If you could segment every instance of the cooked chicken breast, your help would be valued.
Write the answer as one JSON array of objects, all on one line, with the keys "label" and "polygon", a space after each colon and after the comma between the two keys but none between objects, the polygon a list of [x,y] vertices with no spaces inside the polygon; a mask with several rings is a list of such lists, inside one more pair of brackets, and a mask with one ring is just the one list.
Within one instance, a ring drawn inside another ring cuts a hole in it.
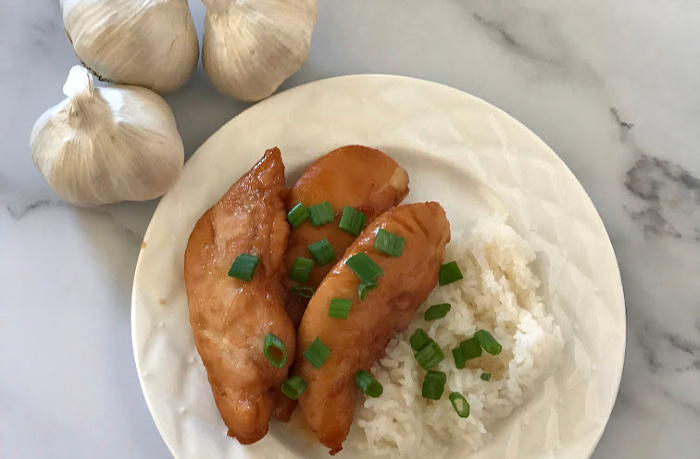
[{"label": "cooked chicken breast", "polygon": [[[191,234],[185,253],[184,274],[190,313],[190,320],[196,346],[206,369],[216,404],[231,436],[243,444],[252,443],[265,436],[274,404],[275,394],[288,375],[288,369],[294,358],[295,344],[294,328],[284,308],[282,279],[284,271],[283,260],[289,232],[284,201],[286,192],[283,163],[278,148],[267,151],[261,161],[235,183],[220,200],[200,218]],[[287,363],[280,368],[274,368],[263,353],[265,336],[271,333],[282,341],[287,349]],[[244,253],[258,256],[259,261],[250,282],[227,276],[233,261]]]},{"label": "cooked chicken breast", "polygon": [[[390,157],[379,150],[357,145],[339,147],[315,161],[302,175],[291,190],[287,200],[287,211],[300,202],[307,207],[329,201],[335,213],[335,221],[315,228],[307,221],[297,228],[292,229],[285,258],[285,265],[288,272],[298,257],[311,258],[307,246],[324,238],[329,240],[339,258],[356,237],[340,229],[338,225],[345,206],[349,206],[366,213],[368,224],[379,215],[401,202],[408,192],[408,173]],[[287,301],[286,308],[295,326],[300,324],[308,299],[290,295]],[[323,266],[315,265],[308,281],[303,284],[315,289],[334,265],[331,263]],[[287,278],[287,287],[298,284]]]},{"label": "cooked chicken breast", "polygon": [[[450,238],[450,227],[444,211],[437,202],[397,206],[377,218],[365,229],[323,281],[309,303],[298,331],[295,371],[308,382],[308,387],[300,398],[300,405],[309,427],[333,455],[341,450],[352,423],[358,389],[353,381],[358,370],[367,370],[384,354],[386,345],[395,334],[408,326],[420,304],[425,300],[436,285],[445,247]],[[381,267],[385,274],[378,278],[378,288],[369,292],[364,302],[358,299],[359,278],[345,263],[351,256],[362,252],[367,253],[373,261]],[[381,228],[405,238],[405,246],[400,257],[386,255],[373,248],[376,233]],[[331,351],[326,361],[317,369],[305,358],[304,353],[317,338]],[[334,297],[353,300],[348,319],[329,318],[329,303]]]},{"label": "cooked chicken breast", "polygon": [[[400,203],[409,192],[408,185],[409,180],[407,172],[390,157],[379,150],[357,145],[352,145],[335,149],[317,160],[303,173],[291,190],[287,200],[288,211],[301,202],[307,207],[328,201],[335,212],[335,221],[315,228],[307,221],[297,228],[292,229],[285,258],[285,265],[288,273],[298,257],[310,258],[309,245],[322,239],[328,239],[339,258],[356,238],[338,227],[345,205],[366,213],[368,224],[383,212]],[[286,309],[296,329],[301,321],[309,299],[289,294],[286,304]],[[285,281],[287,289],[299,284],[316,289],[335,263],[320,266],[315,264],[306,283],[300,284],[286,277]],[[281,421],[289,421],[298,402],[279,393],[274,416]]]}]

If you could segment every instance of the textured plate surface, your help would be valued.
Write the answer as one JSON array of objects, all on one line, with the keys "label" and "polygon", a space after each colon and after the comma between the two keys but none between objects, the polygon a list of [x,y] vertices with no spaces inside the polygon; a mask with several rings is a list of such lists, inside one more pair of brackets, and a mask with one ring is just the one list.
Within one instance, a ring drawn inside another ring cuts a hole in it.
[{"label": "textured plate surface", "polygon": [[[214,404],[203,366],[195,348],[189,324],[182,265],[186,242],[197,219],[272,145],[281,148],[290,184],[316,157],[344,144],[362,144],[385,150],[407,169],[412,183],[409,201],[438,200],[447,210],[453,229],[463,228],[466,235],[477,218],[495,213],[508,213],[509,221],[536,249],[538,270],[544,283],[542,294],[559,323],[565,339],[564,363],[535,390],[530,400],[496,428],[488,446],[473,454],[473,458],[588,458],[608,421],[620,381],[625,345],[625,309],[618,267],[606,230],[587,194],[562,161],[536,136],[507,114],[475,97],[438,84],[403,77],[362,75],[324,80],[289,90],[258,104],[231,120],[201,146],[187,164],[178,184],[161,201],[151,221],[137,265],[132,298],[132,328],[135,359],[145,397],[159,431],[176,458],[282,458],[329,457],[303,428],[298,415],[288,426],[272,422],[270,434],[254,445],[245,448],[225,435],[226,431]],[[336,457],[357,457],[352,446]]]}]

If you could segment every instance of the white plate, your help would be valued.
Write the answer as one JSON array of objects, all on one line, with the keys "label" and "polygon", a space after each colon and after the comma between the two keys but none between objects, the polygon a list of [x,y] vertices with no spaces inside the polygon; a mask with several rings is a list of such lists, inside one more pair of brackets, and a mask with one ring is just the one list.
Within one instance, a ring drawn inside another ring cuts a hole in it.
[{"label": "white plate", "polygon": [[[469,229],[478,217],[508,211],[509,221],[536,249],[538,269],[544,281],[543,295],[559,323],[566,342],[564,364],[537,389],[530,400],[497,428],[487,447],[474,454],[473,458],[588,458],[601,435],[611,411],[620,382],[625,343],[625,309],[618,266],[603,223],[581,185],[554,152],[529,130],[500,110],[475,97],[438,84],[403,77],[364,75],[323,80],[286,91],[258,104],[231,120],[200,147],[187,164],[177,185],[161,200],[148,229],[135,273],[132,304],[133,345],[138,372],[148,406],[164,440],[176,458],[270,458],[329,457],[296,422],[286,426],[272,421],[270,434],[254,445],[245,448],[230,438],[214,404],[204,368],[194,346],[189,323],[182,264],[186,242],[196,221],[269,147],[278,146],[282,152],[290,184],[313,159],[344,144],[364,144],[386,151],[410,172],[410,201],[439,200],[446,209],[453,228]],[[352,449],[336,457],[354,457]]]}]

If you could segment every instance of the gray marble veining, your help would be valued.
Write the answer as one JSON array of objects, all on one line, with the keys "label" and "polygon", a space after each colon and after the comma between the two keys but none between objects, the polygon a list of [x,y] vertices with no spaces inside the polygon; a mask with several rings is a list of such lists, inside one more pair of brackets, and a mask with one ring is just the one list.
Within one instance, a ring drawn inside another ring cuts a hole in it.
[{"label": "gray marble veining", "polygon": [[[593,458],[700,458],[700,130],[700,4],[695,0],[553,2],[541,0],[437,0],[433,2],[414,0],[322,0],[309,59],[302,69],[283,85],[283,89],[317,79],[351,73],[395,73],[429,79],[470,92],[506,110],[543,138],[564,160],[586,188],[604,220],[619,259],[627,303],[628,345],[621,389],[611,420]],[[156,203],[126,203],[81,210],[60,202],[32,165],[28,144],[31,126],[44,110],[62,99],[61,88],[70,67],[78,62],[64,34],[57,0],[27,0],[0,4],[0,236],[0,458],[59,457],[169,457],[142,400],[131,353],[129,313],[131,281],[142,238]],[[218,95],[199,68],[190,84],[166,98],[173,108],[189,156],[216,129],[248,106]],[[199,1],[191,1],[195,22],[200,33],[204,9]]]},{"label": "gray marble veining", "polygon": [[694,176],[687,170],[677,164],[641,153],[632,167],[626,173],[625,186],[630,192],[644,201],[643,209],[636,211],[629,211],[631,218],[643,225],[643,230],[648,233],[671,236],[675,238],[689,238],[700,242],[700,180]]}]

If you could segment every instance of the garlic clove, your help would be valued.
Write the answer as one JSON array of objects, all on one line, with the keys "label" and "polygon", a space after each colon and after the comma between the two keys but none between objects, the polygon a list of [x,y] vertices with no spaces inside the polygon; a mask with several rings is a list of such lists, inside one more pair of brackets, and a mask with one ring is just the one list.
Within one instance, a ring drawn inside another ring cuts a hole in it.
[{"label": "garlic clove", "polygon": [[187,0],[61,0],[64,26],[77,55],[86,66],[101,79],[117,83],[143,86],[158,92],[168,92],[179,88],[187,82],[195,69],[199,58],[199,43]]},{"label": "garlic clove", "polygon": [[31,147],[34,164],[57,194],[69,203],[79,206],[91,206],[121,201],[139,201],[152,199],[162,195],[174,184],[183,168],[184,147],[171,110],[163,98],[154,92],[144,88],[128,86],[95,87],[93,77],[83,66],[72,67],[63,91],[68,98],[45,112],[36,123],[31,134]]},{"label": "garlic clove", "polygon": [[252,1],[202,0],[207,8],[205,22],[202,56],[204,70],[215,87],[220,91],[242,101],[258,101],[271,95],[283,82],[297,71],[308,57],[312,32],[317,18],[317,0],[266,0]]}]

